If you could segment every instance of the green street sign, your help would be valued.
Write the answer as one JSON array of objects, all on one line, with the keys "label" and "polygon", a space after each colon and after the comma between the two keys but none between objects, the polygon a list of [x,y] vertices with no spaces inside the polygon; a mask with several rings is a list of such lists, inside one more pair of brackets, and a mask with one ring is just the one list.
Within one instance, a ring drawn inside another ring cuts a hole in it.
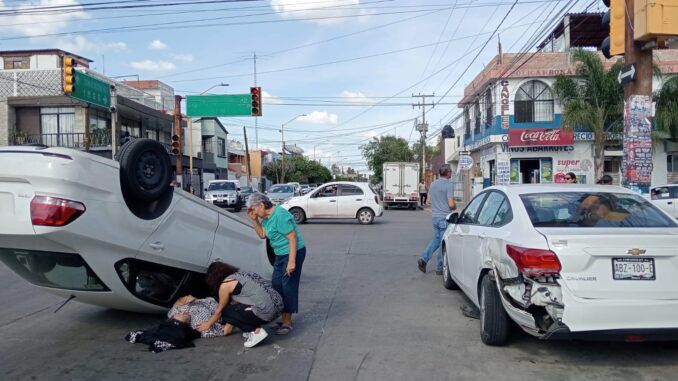
[{"label": "green street sign", "polygon": [[101,106],[106,108],[110,108],[110,84],[79,71],[74,71],[74,89],[70,96],[79,100],[89,103]]},{"label": "green street sign", "polygon": [[250,94],[227,94],[225,95],[195,95],[186,97],[187,101],[186,113],[188,117],[211,117],[234,116],[252,116],[252,98]]}]

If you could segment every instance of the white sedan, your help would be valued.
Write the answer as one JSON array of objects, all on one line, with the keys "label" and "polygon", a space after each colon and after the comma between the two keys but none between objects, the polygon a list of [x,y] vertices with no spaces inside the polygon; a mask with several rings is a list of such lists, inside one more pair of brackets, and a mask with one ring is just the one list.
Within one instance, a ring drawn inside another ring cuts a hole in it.
[{"label": "white sedan", "polygon": [[669,215],[635,193],[620,187],[573,185],[492,186],[476,196],[461,213],[453,213],[448,218],[449,226],[444,236],[443,253],[444,270],[443,277],[444,286],[449,289],[460,288],[480,310],[480,331],[482,341],[489,345],[502,345],[507,341],[510,319],[527,332],[542,339],[557,338],[607,338],[631,341],[678,339],[678,223]]},{"label": "white sedan", "polygon": [[231,214],[179,189],[170,188],[171,172],[169,155],[160,143],[146,139],[138,139],[127,144],[121,149],[119,162],[75,150],[28,146],[0,148],[0,260],[21,277],[44,290],[66,298],[75,297],[76,301],[125,310],[145,312],[160,312],[166,310],[180,295],[205,293],[204,273],[210,262],[219,259],[266,276],[271,270],[264,241],[258,238],[252,228]]},{"label": "white sedan", "polygon": [[325,184],[302,196],[293,198],[282,204],[294,217],[296,223],[300,224],[309,219],[343,219],[356,218],[360,224],[371,224],[375,217],[383,216],[383,208],[377,195],[367,183],[355,182],[334,182]]}]

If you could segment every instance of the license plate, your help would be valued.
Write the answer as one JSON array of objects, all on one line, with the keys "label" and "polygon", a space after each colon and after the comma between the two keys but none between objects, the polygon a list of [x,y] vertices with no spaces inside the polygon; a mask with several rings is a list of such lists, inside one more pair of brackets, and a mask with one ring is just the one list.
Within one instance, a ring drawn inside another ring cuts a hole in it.
[{"label": "license plate", "polygon": [[219,202],[223,202],[225,200],[222,198],[217,198],[218,203]]},{"label": "license plate", "polygon": [[612,258],[613,276],[613,280],[656,280],[655,271],[655,263],[653,258]]}]

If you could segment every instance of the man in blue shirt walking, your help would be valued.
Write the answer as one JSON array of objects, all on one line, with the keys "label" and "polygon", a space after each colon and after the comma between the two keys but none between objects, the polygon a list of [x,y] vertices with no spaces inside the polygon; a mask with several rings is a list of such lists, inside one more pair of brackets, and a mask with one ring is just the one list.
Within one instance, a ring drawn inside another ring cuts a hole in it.
[{"label": "man in blue shirt walking", "polygon": [[[439,169],[440,178],[433,182],[429,188],[428,194],[431,200],[432,214],[432,220],[434,236],[424,251],[420,259],[418,259],[418,266],[419,270],[425,273],[427,263],[436,251],[440,248],[443,236],[448,224],[445,217],[452,211],[456,209],[456,203],[453,196],[454,190],[454,185],[449,181],[452,174],[451,168],[448,164],[444,164]],[[436,274],[442,275],[443,265],[442,252],[439,252]]]}]

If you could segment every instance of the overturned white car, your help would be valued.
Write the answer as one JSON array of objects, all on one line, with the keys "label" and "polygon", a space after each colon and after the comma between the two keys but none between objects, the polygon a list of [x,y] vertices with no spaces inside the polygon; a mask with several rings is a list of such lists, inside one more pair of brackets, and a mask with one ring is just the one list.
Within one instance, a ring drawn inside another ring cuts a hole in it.
[{"label": "overturned white car", "polygon": [[605,339],[633,341],[678,339],[678,226],[675,219],[640,196],[626,189],[610,186],[549,185],[493,186],[476,196],[461,213],[454,213],[448,217],[449,226],[444,236],[443,278],[444,286],[449,289],[460,288],[480,310],[481,339],[488,345],[501,345],[507,341],[510,319],[527,332],[542,339],[557,338]]},{"label": "overturned white car", "polygon": [[205,293],[204,273],[210,262],[218,259],[267,276],[271,270],[265,242],[258,238],[251,227],[235,216],[188,193],[170,186],[172,173],[169,155],[161,144],[150,139],[137,139],[122,147],[118,162],[76,150],[38,146],[0,147],[0,259],[21,277],[47,291],[77,301],[130,311],[159,312],[167,309],[180,295]]}]

